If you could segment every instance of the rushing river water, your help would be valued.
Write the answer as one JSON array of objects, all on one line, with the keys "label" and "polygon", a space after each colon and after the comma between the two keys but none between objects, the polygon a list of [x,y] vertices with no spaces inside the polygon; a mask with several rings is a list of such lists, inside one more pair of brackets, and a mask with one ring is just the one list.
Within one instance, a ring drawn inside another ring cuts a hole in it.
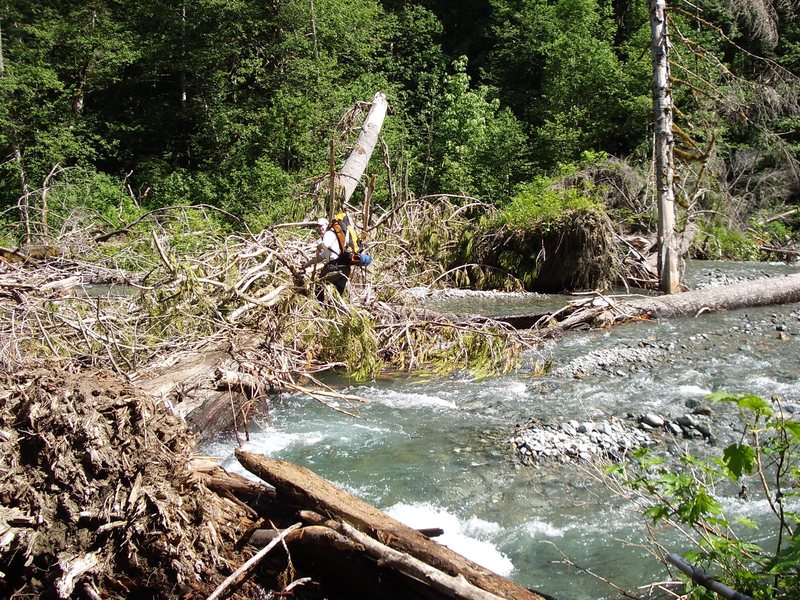
[{"label": "rushing river water", "polygon": [[[677,416],[684,413],[687,400],[700,400],[714,390],[784,396],[790,408],[800,412],[800,305],[784,305],[613,327],[610,331],[575,332],[526,356],[522,367],[513,374],[476,381],[464,375],[444,378],[401,378],[350,387],[346,391],[371,400],[368,404],[346,407],[358,412],[358,419],[343,415],[302,396],[286,396],[272,408],[272,424],[252,434],[244,449],[301,464],[413,527],[442,527],[446,534],[437,540],[516,582],[562,599],[617,598],[613,588],[563,563],[561,552],[574,562],[629,590],[665,577],[663,569],[643,548],[641,518],[611,499],[604,487],[575,468],[544,469],[521,465],[511,442],[515,425],[536,417],[545,420],[591,420],[649,412]],[[508,299],[461,297],[437,301],[436,307],[452,311],[493,314],[536,312],[563,305],[566,298],[528,296]],[[800,272],[800,266],[747,263],[692,263],[685,279],[691,288],[741,277]],[[228,436],[204,448],[204,452],[222,457],[225,469],[247,475],[232,456],[235,444]],[[767,510],[763,502],[740,503],[736,509],[756,519]],[[549,361],[553,364],[547,376],[532,377],[535,362]],[[647,347],[646,360],[636,358],[636,352]]]}]

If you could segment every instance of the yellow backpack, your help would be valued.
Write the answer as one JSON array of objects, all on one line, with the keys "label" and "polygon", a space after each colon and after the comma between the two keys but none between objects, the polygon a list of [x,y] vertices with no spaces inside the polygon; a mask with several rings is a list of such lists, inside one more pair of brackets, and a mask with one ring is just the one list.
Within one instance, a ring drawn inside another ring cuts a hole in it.
[{"label": "yellow backpack", "polygon": [[372,258],[365,252],[357,228],[347,213],[342,212],[335,215],[329,227],[336,234],[340,247],[340,261],[353,265],[366,266],[372,262]]}]

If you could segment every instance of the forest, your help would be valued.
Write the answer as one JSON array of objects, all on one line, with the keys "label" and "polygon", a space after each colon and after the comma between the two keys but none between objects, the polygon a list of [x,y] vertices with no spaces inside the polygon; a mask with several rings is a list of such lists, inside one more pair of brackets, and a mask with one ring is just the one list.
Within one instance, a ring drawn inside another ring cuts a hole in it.
[{"label": "forest", "polygon": [[[462,372],[476,379],[513,371],[524,354],[577,329],[741,306],[798,301],[800,282],[796,276],[703,292],[639,298],[626,307],[603,294],[615,284],[648,291],[659,288],[656,126],[651,6],[643,0],[46,0],[0,0],[0,465],[0,594],[67,598],[228,597],[237,592],[313,598],[514,598],[541,597],[461,558],[349,498],[340,498],[312,474],[240,452],[238,459],[269,485],[254,485],[196,457],[196,440],[224,429],[240,440],[282,395],[298,395],[350,416],[361,400],[330,384],[331,371],[345,384],[404,374],[426,377]],[[675,224],[680,256],[685,258],[795,261],[800,255],[800,10],[795,0],[671,0],[666,3],[672,109]],[[730,398],[755,413],[752,444],[744,440],[712,468],[733,479],[755,472],[767,480],[761,456],[779,456],[776,508],[783,546],[765,550],[735,545],[695,478],[681,478],[679,511],[665,503],[656,515],[699,530],[698,565],[723,569],[719,579],[759,598],[793,597],[797,589],[797,514],[782,511],[782,490],[796,487],[799,431],[795,420],[768,421],[783,437],[759,437],[773,410],[762,400]],[[456,287],[485,291],[578,292],[576,301],[554,313],[503,319],[428,311],[410,292]],[[301,269],[314,250],[316,220],[341,209],[354,217],[373,263],[354,272],[344,297],[319,284],[318,271]],[[376,145],[346,194],[338,183],[379,96],[389,103]],[[259,554],[284,543],[252,580],[252,539],[261,538]],[[549,363],[535,361],[530,377],[546,372]]]},{"label": "forest", "polygon": [[[360,0],[297,0],[250,2],[244,0],[40,2],[5,0],[0,5],[0,116],[2,245],[13,248],[93,223],[105,230],[118,228],[149,211],[172,206],[205,206],[213,210],[214,221],[226,231],[257,231],[277,223],[302,219],[318,211],[320,180],[347,155],[359,109],[379,90],[387,95],[391,111],[382,132],[382,151],[374,156],[354,202],[368,194],[374,207],[389,207],[400,198],[446,196],[478,200],[503,212],[499,222],[539,219],[578,200],[595,201],[608,195],[608,184],[553,186],[594,165],[637,175],[643,183],[629,192],[613,217],[615,223],[648,229],[652,224],[652,70],[648,5],[640,0],[469,0],[458,3]],[[770,247],[786,247],[796,234],[798,192],[800,32],[795,3],[765,0],[669,2],[676,173],[675,180],[680,229],[690,222],[700,229],[691,252],[701,257],[763,258]]]}]

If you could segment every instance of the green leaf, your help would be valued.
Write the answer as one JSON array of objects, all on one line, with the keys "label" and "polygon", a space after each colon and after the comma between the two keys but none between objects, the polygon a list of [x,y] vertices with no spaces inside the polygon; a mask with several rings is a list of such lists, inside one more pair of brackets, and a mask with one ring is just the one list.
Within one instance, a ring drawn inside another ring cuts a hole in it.
[{"label": "green leaf", "polygon": [[656,524],[665,519],[669,517],[669,511],[667,507],[663,505],[656,505],[644,511],[643,515],[646,517],[651,518],[654,524]]},{"label": "green leaf", "polygon": [[755,464],[755,452],[752,447],[747,445],[731,444],[723,451],[723,461],[731,473],[734,479],[738,480],[744,473],[749,474],[753,472]]},{"label": "green leaf", "polygon": [[714,392],[706,398],[711,402],[731,402],[735,403],[742,409],[751,411],[758,416],[764,415],[768,416],[772,416],[772,410],[769,404],[764,400],[756,395],[748,394],[733,394],[726,392]]},{"label": "green leaf", "polygon": [[735,518],[735,522],[745,527],[753,529],[757,529],[759,524],[755,521],[745,516],[739,516]]},{"label": "green leaf", "polygon": [[795,421],[791,420],[786,420],[782,422],[782,424],[784,429],[793,437],[796,442],[800,443],[800,422]]}]

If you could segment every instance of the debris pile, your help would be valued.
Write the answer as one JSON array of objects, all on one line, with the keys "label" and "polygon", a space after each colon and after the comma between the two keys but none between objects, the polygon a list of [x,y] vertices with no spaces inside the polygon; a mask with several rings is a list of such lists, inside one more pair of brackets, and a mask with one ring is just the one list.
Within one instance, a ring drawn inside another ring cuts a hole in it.
[{"label": "debris pile", "polygon": [[54,591],[57,598],[206,597],[243,559],[226,553],[238,519],[235,508],[194,481],[189,467],[192,444],[183,421],[112,375],[101,372],[74,374],[51,369],[0,375],[0,575],[0,597],[36,597]]}]

